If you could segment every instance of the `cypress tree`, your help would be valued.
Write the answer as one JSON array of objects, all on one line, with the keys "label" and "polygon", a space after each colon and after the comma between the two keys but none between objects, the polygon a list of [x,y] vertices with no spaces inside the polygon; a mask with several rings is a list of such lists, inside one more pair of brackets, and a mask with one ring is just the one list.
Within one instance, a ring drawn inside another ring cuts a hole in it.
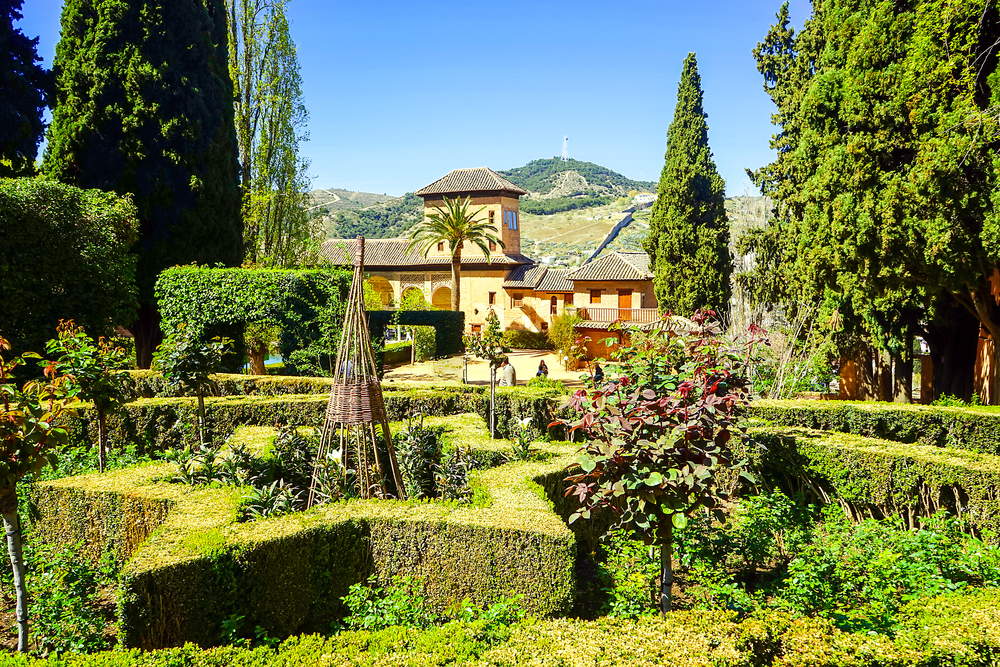
[{"label": "cypress tree", "polygon": [[229,75],[225,16],[223,0],[67,0],[63,10],[61,36],[54,64],[56,86],[53,116],[43,167],[45,174],[74,185],[132,195],[138,211],[141,235],[132,250],[138,255],[137,280],[140,307],[137,321],[133,323],[139,367],[147,367],[161,335],[153,291],[156,276],[166,267],[188,263],[238,265],[242,262],[242,230],[232,83]]},{"label": "cypress tree", "polygon": [[21,19],[22,0],[0,0],[0,177],[32,175],[38,146],[44,134],[43,111],[46,106],[51,73],[37,64],[42,60],[37,54],[38,39],[28,39],[21,30],[14,28],[14,21]]},{"label": "cypress tree", "polygon": [[654,287],[660,310],[687,316],[699,308],[711,308],[720,313],[727,311],[731,292],[730,281],[731,265],[728,224],[724,201],[724,182],[717,172],[708,143],[708,130],[695,54],[689,53],[684,62],[678,90],[678,100],[673,120],[668,130],[665,163],[658,186],[658,196],[651,213],[649,234],[643,244],[654,268]]}]

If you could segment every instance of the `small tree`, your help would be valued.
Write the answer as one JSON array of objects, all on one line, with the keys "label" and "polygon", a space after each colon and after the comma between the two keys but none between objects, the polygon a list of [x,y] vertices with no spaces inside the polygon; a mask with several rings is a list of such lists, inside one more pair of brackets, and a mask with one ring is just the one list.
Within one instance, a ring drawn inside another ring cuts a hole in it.
[{"label": "small tree", "polygon": [[232,339],[216,337],[205,343],[182,326],[170,333],[154,354],[154,366],[161,371],[169,386],[176,388],[186,388],[195,392],[198,400],[198,426],[199,440],[202,446],[206,445],[204,396],[207,391],[216,391],[217,385],[209,376],[219,370],[223,358],[228,352],[227,347],[232,343]]},{"label": "small tree", "polygon": [[45,344],[48,354],[59,354],[58,358],[52,362],[58,373],[66,378],[65,385],[69,395],[84,401],[91,401],[98,415],[99,471],[104,472],[106,464],[107,440],[107,416],[119,407],[125,400],[120,374],[113,371],[124,363],[126,358],[125,350],[112,344],[101,337],[96,342],[85,333],[83,327],[77,327],[73,321],[60,321],[56,338]]},{"label": "small tree", "polygon": [[489,310],[487,317],[487,324],[484,333],[465,336],[464,341],[467,350],[476,357],[486,360],[490,366],[490,429],[491,437],[495,439],[495,400],[496,370],[500,365],[506,353],[511,349],[504,345],[501,327],[495,311]]},{"label": "small tree", "polygon": [[[55,365],[47,364],[44,369],[44,380],[27,382],[20,391],[13,383],[14,370],[29,358],[41,359],[37,353],[27,352],[8,361],[0,354],[0,455],[0,508],[7,540],[8,552],[12,567],[16,599],[16,615],[18,626],[18,652],[27,651],[28,630],[27,621],[27,595],[24,576],[21,529],[18,513],[17,484],[22,478],[39,470],[48,463],[55,464],[54,447],[68,443],[68,432],[52,423],[66,411],[75,399],[68,396],[64,386],[65,378],[59,377]],[[0,336],[0,352],[10,351],[10,343]]]},{"label": "small tree", "polygon": [[[722,345],[717,324],[708,320],[713,311],[699,312],[693,317],[700,329],[686,336],[673,331],[668,320],[657,337],[647,338],[643,349],[624,347],[618,355],[626,361],[623,374],[617,380],[607,376],[604,385],[589,391],[579,390],[570,403],[582,412],[580,419],[566,423],[572,431],[581,430],[587,439],[577,460],[582,471],[566,478],[570,484],[565,495],[577,497],[581,506],[568,520],[589,519],[600,509],[614,511],[620,525],[647,544],[659,546],[662,578],[660,605],[663,614],[671,609],[673,528],[684,528],[691,513],[702,507],[713,509],[720,522],[726,519],[717,505],[728,496],[719,484],[719,475],[745,475],[742,463],[733,462],[729,447],[732,437],[743,437],[744,428],[735,424],[736,411],[747,403],[746,381],[740,372],[743,358]],[[660,391],[638,380],[649,366],[661,366]]]}]

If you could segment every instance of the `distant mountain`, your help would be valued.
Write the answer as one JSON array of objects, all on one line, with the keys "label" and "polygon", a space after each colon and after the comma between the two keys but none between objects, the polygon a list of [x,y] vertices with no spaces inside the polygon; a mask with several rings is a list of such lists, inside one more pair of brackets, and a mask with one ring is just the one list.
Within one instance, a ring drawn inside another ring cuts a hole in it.
[{"label": "distant mountain", "polygon": [[[549,215],[572,210],[606,205],[632,191],[655,191],[655,183],[629,179],[611,170],[589,162],[554,158],[535,160],[522,167],[498,172],[513,183],[529,191],[529,195],[521,197],[520,210],[526,214]],[[423,217],[423,199],[411,193],[396,197],[336,189],[324,189],[311,192],[312,210],[323,217],[328,238],[350,238],[360,234],[370,238],[386,238],[402,235]]]},{"label": "distant mountain", "polygon": [[534,160],[523,167],[498,172],[510,181],[532,193],[529,197],[533,199],[592,195],[617,197],[627,194],[630,190],[643,191],[655,191],[656,184],[652,182],[631,180],[620,174],[597,164],[571,159],[564,161],[559,158]]}]

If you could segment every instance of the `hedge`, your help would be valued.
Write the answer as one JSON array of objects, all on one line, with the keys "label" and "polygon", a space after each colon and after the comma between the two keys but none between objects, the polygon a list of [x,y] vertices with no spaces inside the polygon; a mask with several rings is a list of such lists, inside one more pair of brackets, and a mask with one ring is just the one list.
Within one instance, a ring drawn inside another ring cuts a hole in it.
[{"label": "hedge", "polygon": [[275,649],[228,646],[204,650],[193,644],[153,652],[113,651],[40,660],[12,654],[6,663],[12,667],[175,667],[219,667],[366,665],[392,665],[396,667],[429,667],[443,665],[490,665],[501,667],[540,665],[635,667],[670,665],[677,667],[802,667],[842,667],[980,665],[996,664],[1000,654],[1000,595],[994,588],[969,594],[945,596],[911,603],[895,637],[846,633],[819,619],[795,619],[776,611],[739,621],[729,612],[673,612],[665,619],[646,617],[635,620],[604,618],[594,621],[559,619],[520,623],[505,632],[487,626],[483,621],[449,624],[424,630],[393,628],[376,631],[348,631],[331,636],[309,635],[290,638]]},{"label": "hedge", "polygon": [[751,431],[752,438],[762,447],[750,447],[743,453],[766,485],[780,486],[790,494],[803,493],[821,502],[839,501],[855,519],[899,516],[912,528],[918,519],[944,508],[966,519],[975,531],[996,539],[1000,534],[1000,457],[971,451],[875,439],[852,435],[797,428],[784,430],[760,429]]},{"label": "hedge", "polygon": [[[111,446],[123,447],[131,444],[143,452],[161,451],[179,446],[184,442],[185,427],[196,422],[196,399],[185,397],[138,399],[125,405],[107,420]],[[326,392],[313,394],[243,395],[236,394],[208,398],[205,402],[208,425],[220,436],[226,436],[242,425],[271,425],[287,423],[312,424],[322,419],[328,400]],[[489,410],[488,394],[480,387],[459,387],[443,389],[409,389],[406,385],[390,386],[383,392],[389,421],[399,421],[418,414],[439,416],[475,412],[487,419]],[[558,393],[553,390],[513,387],[498,389],[496,404],[498,436],[512,437],[521,427],[517,420],[529,417],[537,434],[546,433],[556,411]],[[62,424],[69,429],[71,442],[79,446],[96,442],[96,415],[92,409],[81,409],[78,416],[63,418]],[[275,388],[285,386],[280,382],[269,384],[269,378],[260,377],[257,387]],[[319,379],[312,378],[315,384],[320,387]]]},{"label": "hedge", "polygon": [[527,330],[505,330],[502,335],[502,341],[504,345],[514,349],[549,350],[554,350],[555,346],[547,332],[535,332]]},{"label": "hedge", "polygon": [[431,326],[435,328],[435,357],[443,357],[461,353],[464,349],[463,337],[465,326],[464,313],[460,311],[441,311],[435,310],[419,311],[400,310],[396,311],[371,311],[367,313],[369,329],[372,340],[384,340],[386,327],[391,323],[409,326]]},{"label": "hedge", "polygon": [[[235,488],[195,488],[163,481],[174,469],[172,464],[156,464],[36,484],[29,503],[34,533],[42,542],[85,542],[82,553],[93,560],[104,553],[125,564],[119,596],[119,643],[126,647],[158,648],[192,641],[204,646],[218,642],[224,620],[242,615],[248,627],[262,626],[273,636],[326,628],[345,613],[340,599],[352,584],[374,577],[382,583],[397,574],[421,575],[428,598],[442,606],[467,598],[480,606],[522,593],[526,609],[543,617],[568,611],[573,598],[575,546],[572,533],[536,492],[533,480],[569,464],[572,447],[539,443],[554,458],[547,462],[519,462],[476,473],[477,483],[487,497],[483,507],[444,503],[354,500],[318,507],[311,511],[246,523],[236,522],[243,491]],[[488,439],[482,419],[471,416],[451,422],[461,439],[477,441],[488,452],[505,445]],[[154,530],[145,541],[135,539],[134,525]],[[111,521],[104,518],[109,510],[119,515]]]},{"label": "hedge", "polygon": [[748,409],[748,416],[763,419],[775,425],[794,426],[841,432],[902,442],[965,449],[991,454],[1000,454],[1000,409],[987,407],[946,407],[884,403],[837,401],[816,401],[804,400],[778,401],[760,400],[752,403]]}]

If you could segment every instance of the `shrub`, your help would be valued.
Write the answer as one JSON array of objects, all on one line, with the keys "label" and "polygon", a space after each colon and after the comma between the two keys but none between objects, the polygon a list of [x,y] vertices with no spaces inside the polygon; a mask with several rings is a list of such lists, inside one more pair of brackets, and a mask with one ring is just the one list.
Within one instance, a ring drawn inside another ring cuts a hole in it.
[{"label": "shrub", "polygon": [[548,334],[544,332],[536,332],[525,330],[505,330],[502,335],[502,339],[503,345],[509,348],[514,349],[547,350],[554,350],[555,346]]},{"label": "shrub", "polygon": [[0,235],[6,250],[0,254],[0,273],[3,277],[3,305],[0,309],[0,332],[10,340],[15,354],[27,350],[41,350],[62,319],[72,319],[96,336],[112,335],[112,324],[126,324],[134,318],[137,306],[135,280],[136,256],[128,251],[138,233],[139,223],[135,206],[129,198],[98,190],[85,190],[49,180],[25,178],[13,179],[0,179]]},{"label": "shrub", "polygon": [[553,318],[548,334],[554,348],[558,353],[567,370],[575,367],[576,359],[574,352],[577,338],[575,325],[583,320],[577,313],[565,312]]}]

